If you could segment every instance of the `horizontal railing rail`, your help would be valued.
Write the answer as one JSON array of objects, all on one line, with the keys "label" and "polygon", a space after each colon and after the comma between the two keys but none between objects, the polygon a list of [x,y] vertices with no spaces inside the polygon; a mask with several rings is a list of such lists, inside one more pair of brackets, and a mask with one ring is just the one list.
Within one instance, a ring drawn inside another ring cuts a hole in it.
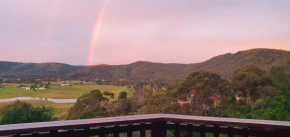
[{"label": "horizontal railing rail", "polygon": [[53,137],[59,136],[61,137],[65,136],[86,137],[98,135],[100,137],[110,134],[115,137],[119,137],[121,133],[126,133],[126,137],[138,136],[143,137],[147,134],[149,134],[153,137],[160,137],[173,136],[177,137],[182,136],[192,137],[196,135],[200,137],[206,137],[207,134],[211,134],[215,137],[219,137],[221,134],[225,134],[229,137],[233,137],[235,135],[239,135],[243,137],[253,136],[262,137],[290,137],[290,122],[279,121],[259,120],[246,119],[228,118],[207,117],[179,115],[163,114],[151,114],[147,115],[140,115],[117,117],[99,118],[78,120],[58,121],[50,122],[28,123],[22,124],[0,125],[0,136],[44,136]]}]

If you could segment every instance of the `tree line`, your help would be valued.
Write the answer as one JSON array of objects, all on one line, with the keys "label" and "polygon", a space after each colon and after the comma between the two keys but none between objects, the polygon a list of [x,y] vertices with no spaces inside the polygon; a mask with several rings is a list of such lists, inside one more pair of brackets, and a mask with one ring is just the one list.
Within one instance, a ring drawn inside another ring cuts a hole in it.
[{"label": "tree line", "polygon": [[[217,74],[212,72],[201,71],[190,73],[187,77],[185,81],[179,83],[148,85],[138,86],[144,91],[148,93],[144,101],[141,105],[136,98],[124,98],[112,103],[110,103],[102,99],[99,99],[93,106],[102,106],[102,109],[94,109],[94,112],[99,111],[96,115],[92,115],[92,117],[100,117],[115,116],[135,114],[144,114],[161,113],[178,114],[204,116],[226,117],[258,119],[277,120],[290,120],[290,104],[288,103],[290,98],[290,78],[286,68],[278,67],[272,67],[271,71],[267,72],[254,65],[248,65],[236,70],[235,69],[232,79],[229,80],[223,79]],[[76,105],[80,103],[84,105],[80,108],[85,108],[85,106],[90,106],[89,104],[79,102],[71,109],[76,109]],[[74,119],[73,114],[71,110],[70,115],[70,119]],[[102,98],[102,94],[100,92],[98,98]],[[107,113],[102,113],[105,108]],[[107,105],[101,105],[105,101]]]},{"label": "tree line", "polygon": [[[272,67],[270,71],[267,72],[254,65],[247,65],[239,69],[235,70],[231,79],[223,79],[217,74],[212,72],[202,71],[193,72],[188,75],[184,81],[180,82],[163,83],[161,82],[148,84],[144,83],[132,85],[136,89],[143,93],[145,99],[142,102],[135,94],[132,98],[128,98],[125,92],[120,93],[117,101],[110,102],[106,96],[115,96],[109,92],[101,93],[100,90],[94,90],[89,93],[85,94],[78,98],[74,106],[70,109],[68,119],[79,119],[127,115],[160,113],[189,115],[204,116],[241,118],[256,119],[277,120],[290,121],[290,78],[288,72],[289,68],[283,67]],[[48,121],[53,119],[44,119]],[[2,120],[6,117],[2,116]]]}]

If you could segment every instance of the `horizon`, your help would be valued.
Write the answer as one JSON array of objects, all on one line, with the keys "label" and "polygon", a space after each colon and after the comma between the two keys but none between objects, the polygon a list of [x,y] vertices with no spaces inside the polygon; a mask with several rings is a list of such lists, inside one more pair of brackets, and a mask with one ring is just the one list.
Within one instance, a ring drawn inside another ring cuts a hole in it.
[{"label": "horizon", "polygon": [[255,49],[240,50],[242,51],[232,52],[224,53],[222,54],[213,56],[206,60],[198,62],[186,63],[170,62],[158,62],[142,60],[138,60],[125,64],[109,64],[103,63],[99,64],[87,65],[81,65],[71,64],[63,62],[49,62],[51,61],[43,62],[26,62],[10,61],[0,60],[1,63],[1,61],[3,62],[7,62],[24,63],[40,64],[51,63],[56,63],[69,65],[74,66],[88,66],[86,67],[93,66],[99,66],[103,65],[112,66],[117,65],[115,66],[120,65],[127,65],[132,64],[138,62],[146,62],[153,63],[170,64],[195,64],[205,62],[215,57],[222,55],[231,54],[235,54],[239,52],[242,52],[252,50],[257,50],[261,49],[268,50],[279,50],[286,51],[290,52],[290,50],[279,49],[261,48],[253,48]]},{"label": "horizon", "polygon": [[37,63],[52,62],[86,66],[99,64],[118,65],[128,64],[139,61],[188,64],[202,62],[218,55],[259,48],[290,50],[290,41],[289,37],[290,33],[290,8],[290,1],[284,0],[273,0],[239,1],[233,0],[217,1],[213,2],[208,0],[200,1],[194,1],[188,0],[176,2],[172,0],[150,1],[135,1],[131,0],[117,1],[102,0],[98,1],[76,1],[78,0],[64,1],[59,0],[51,1],[47,0],[41,1],[26,0],[21,2],[14,0],[5,0],[0,2],[1,29],[0,36],[0,48],[4,51],[0,55],[0,60],[15,62],[33,62]]}]

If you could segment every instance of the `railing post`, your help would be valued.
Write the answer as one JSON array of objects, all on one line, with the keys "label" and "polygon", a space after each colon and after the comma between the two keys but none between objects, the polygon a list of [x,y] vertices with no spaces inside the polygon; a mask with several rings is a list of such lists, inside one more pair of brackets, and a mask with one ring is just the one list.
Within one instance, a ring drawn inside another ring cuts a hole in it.
[{"label": "railing post", "polygon": [[69,129],[67,132],[68,137],[69,136],[73,136],[74,134],[74,129]]},{"label": "railing post", "polygon": [[127,133],[127,137],[132,137],[132,131],[133,133],[132,125],[128,125],[129,132],[128,130]]},{"label": "railing post", "polygon": [[20,137],[20,135],[22,134],[18,133],[12,136],[13,137]]},{"label": "railing post", "polygon": [[33,134],[32,132],[32,137],[36,137],[40,135],[39,134],[38,132],[34,132]]},{"label": "railing post", "polygon": [[193,135],[192,125],[190,124],[188,124],[187,127],[187,137],[192,137]]},{"label": "railing post", "polygon": [[279,136],[280,137],[289,137],[290,134],[288,130],[277,130],[278,132],[277,137]]},{"label": "railing post", "polygon": [[99,130],[99,137],[105,137],[104,130],[105,128],[104,127],[100,127]]},{"label": "railing post", "polygon": [[220,132],[219,131],[219,126],[215,125],[214,128],[214,137],[219,137]]},{"label": "railing post", "polygon": [[50,136],[57,137],[58,135],[58,130],[51,130],[50,132]]},{"label": "railing post", "polygon": [[159,121],[157,122],[152,122],[152,129],[151,131],[152,137],[166,137],[167,135],[167,131],[166,126],[167,122],[165,121]]},{"label": "railing post", "polygon": [[143,122],[141,125],[140,133],[140,137],[145,137],[146,136],[145,129],[145,124]]},{"label": "railing post", "polygon": [[174,124],[175,128],[174,133],[175,137],[180,137],[180,128],[179,130],[180,126],[179,128],[179,123],[176,123]]},{"label": "railing post", "polygon": [[206,126],[204,125],[200,125],[200,137],[206,137],[206,134],[205,130]]},{"label": "railing post", "polygon": [[85,129],[84,127],[84,137],[91,137],[89,135],[90,127],[86,127]]},{"label": "railing post", "polygon": [[248,137],[248,128],[242,128],[242,137]]},{"label": "railing post", "polygon": [[229,131],[228,133],[228,137],[233,137],[233,129],[235,128],[231,127],[228,127],[228,131]]},{"label": "railing post", "polygon": [[114,126],[114,137],[119,137],[119,128],[118,130],[119,126]]}]

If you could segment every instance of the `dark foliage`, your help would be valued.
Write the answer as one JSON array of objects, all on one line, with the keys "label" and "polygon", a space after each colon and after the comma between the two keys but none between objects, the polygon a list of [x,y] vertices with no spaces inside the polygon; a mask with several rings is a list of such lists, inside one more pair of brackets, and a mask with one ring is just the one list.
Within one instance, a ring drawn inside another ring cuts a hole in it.
[{"label": "dark foliage", "polygon": [[118,99],[123,99],[127,98],[127,92],[123,91],[119,93]]},{"label": "dark foliage", "polygon": [[108,101],[108,99],[104,97],[100,90],[94,90],[89,93],[83,95],[77,99],[77,101],[71,109],[70,108],[69,115],[69,119],[83,119],[99,117],[103,117],[108,116],[108,113],[106,108],[104,107]]},{"label": "dark foliage", "polygon": [[9,124],[26,123],[37,122],[52,121],[53,119],[53,111],[51,108],[41,107],[32,107],[32,105],[30,104],[18,101],[17,101],[12,104],[5,107],[1,110],[1,114],[0,115],[2,116],[1,120],[1,124]]}]

